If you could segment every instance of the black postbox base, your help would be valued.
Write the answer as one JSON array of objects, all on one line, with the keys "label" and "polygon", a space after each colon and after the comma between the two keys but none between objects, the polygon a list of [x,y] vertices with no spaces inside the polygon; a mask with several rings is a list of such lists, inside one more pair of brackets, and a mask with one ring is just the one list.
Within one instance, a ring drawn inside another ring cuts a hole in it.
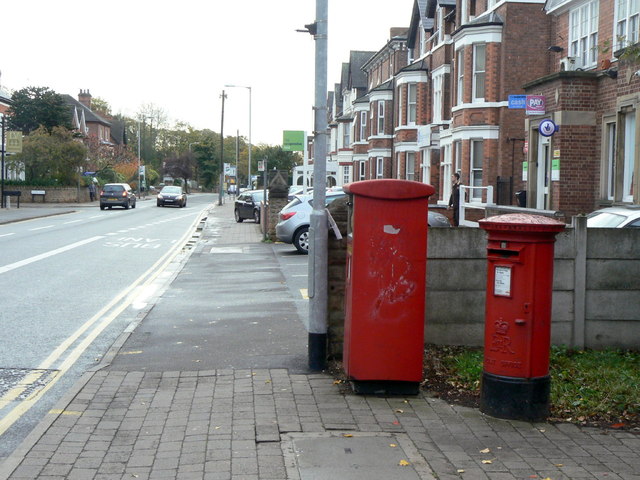
[{"label": "black postbox base", "polygon": [[420,388],[420,382],[396,381],[367,381],[351,380],[352,388],[355,394],[374,395],[418,395]]},{"label": "black postbox base", "polygon": [[483,372],[481,388],[480,411],[486,414],[497,418],[528,421],[543,421],[549,416],[550,392],[550,376],[535,378],[517,378],[501,376]]}]

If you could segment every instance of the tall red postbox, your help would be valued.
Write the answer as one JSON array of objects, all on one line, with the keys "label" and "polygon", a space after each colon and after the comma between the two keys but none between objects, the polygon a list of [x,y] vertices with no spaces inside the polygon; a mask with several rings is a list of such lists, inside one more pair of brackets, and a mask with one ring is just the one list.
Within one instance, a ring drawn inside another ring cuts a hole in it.
[{"label": "tall red postbox", "polygon": [[422,377],[424,341],[428,198],[435,191],[431,185],[410,181],[391,179],[379,179],[346,184],[344,190],[351,195],[350,201],[347,243],[347,268],[343,365],[356,393],[417,394]]},{"label": "tall red postbox", "polygon": [[565,228],[565,224],[557,220],[543,216],[517,213],[495,216],[479,221],[480,227],[488,232],[487,255],[487,282],[485,316],[484,361],[481,388],[481,411],[494,417],[533,421],[542,420],[548,416],[550,387],[549,366],[554,253],[555,236]]}]

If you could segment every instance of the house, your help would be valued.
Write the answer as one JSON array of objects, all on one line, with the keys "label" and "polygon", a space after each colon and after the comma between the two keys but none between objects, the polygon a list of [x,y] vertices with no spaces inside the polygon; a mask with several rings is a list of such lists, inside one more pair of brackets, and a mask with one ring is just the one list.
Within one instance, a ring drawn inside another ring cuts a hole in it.
[{"label": "house", "polygon": [[111,133],[111,123],[101,116],[91,110],[91,95],[88,89],[85,91],[81,90],[77,100],[69,95],[62,95],[69,106],[72,118],[72,125],[73,129],[86,139],[95,139],[102,145],[113,145]]},{"label": "house", "polygon": [[558,211],[570,216],[615,203],[640,203],[637,180],[640,175],[638,140],[638,104],[640,100],[640,65],[637,45],[639,8],[632,0],[591,0],[502,0],[414,0],[408,30],[373,55],[362,67],[367,77],[366,97],[342,98],[342,106],[334,96],[332,126],[333,155],[347,150],[340,123],[353,122],[349,136],[353,161],[351,181],[373,178],[401,178],[434,184],[437,192],[430,201],[446,206],[450,193],[452,173],[460,173],[463,184],[469,186],[466,199],[479,207],[488,201],[509,206],[523,199],[530,208]]}]

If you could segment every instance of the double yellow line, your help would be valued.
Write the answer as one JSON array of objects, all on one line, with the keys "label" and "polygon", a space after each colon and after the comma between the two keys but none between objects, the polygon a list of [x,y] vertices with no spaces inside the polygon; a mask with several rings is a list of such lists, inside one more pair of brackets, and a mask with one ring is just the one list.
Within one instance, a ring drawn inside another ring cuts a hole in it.
[{"label": "double yellow line", "polygon": [[203,215],[204,211],[198,216],[190,228],[179,241],[134,282],[130,286],[115,297],[52,351],[50,355],[31,373],[24,377],[20,384],[13,388],[0,398],[0,409],[5,407],[17,399],[36,381],[43,375],[39,370],[50,370],[54,365],[78,339],[88,332],[81,341],[66,357],[56,369],[58,373],[39,391],[23,400],[0,420],[0,435],[2,435],[36,403],[40,395],[49,390],[74,364],[101,332],[131,304],[135,299],[133,292],[139,285],[145,287],[151,284],[174,259],[186,244]]}]

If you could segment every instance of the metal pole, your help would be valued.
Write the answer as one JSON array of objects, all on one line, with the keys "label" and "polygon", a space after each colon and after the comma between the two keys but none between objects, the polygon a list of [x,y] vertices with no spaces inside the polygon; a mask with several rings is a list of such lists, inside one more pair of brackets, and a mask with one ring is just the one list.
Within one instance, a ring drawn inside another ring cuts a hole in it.
[{"label": "metal pole", "polygon": [[327,70],[328,18],[328,0],[316,0],[315,63],[314,149],[314,168],[313,209],[310,220],[309,287],[310,309],[308,332],[309,369],[317,371],[326,369],[327,346],[327,311],[328,289],[327,285],[328,259],[328,221],[325,208],[326,193],[327,113]]},{"label": "metal pole", "polygon": [[0,205],[2,208],[6,208],[6,199],[4,194],[5,180],[5,119],[6,119],[5,115],[2,115],[1,128],[1,142],[2,142],[0,146],[1,150],[1,196]]},{"label": "metal pole", "polygon": [[236,139],[236,170],[235,179],[234,200],[237,195],[238,195],[239,187],[239,172],[238,168],[239,164],[239,131],[237,128]]},{"label": "metal pole", "polygon": [[221,130],[220,134],[221,138],[220,153],[220,174],[219,195],[218,204],[220,207],[223,203],[223,196],[222,192],[223,190],[224,168],[223,157],[224,151],[223,147],[224,139],[223,133],[224,121],[224,104],[226,96],[223,89],[221,96],[222,100],[221,117]]},{"label": "metal pole", "polygon": [[251,170],[252,148],[251,138],[252,110],[252,91],[251,86],[248,86],[249,94],[249,135],[248,139],[249,143],[248,150],[248,181],[247,188],[251,189]]},{"label": "metal pole", "polygon": [[263,241],[266,242],[267,238],[268,215],[268,211],[266,210],[267,206],[267,190],[268,168],[268,157],[265,157],[264,162],[263,190],[263,204],[265,208],[265,213],[261,217],[266,220],[262,226],[263,234]]},{"label": "metal pole", "polygon": [[140,118],[138,121],[138,192],[140,196],[140,171],[141,161],[140,157],[141,153],[141,142],[140,137],[141,133],[140,122]]}]

